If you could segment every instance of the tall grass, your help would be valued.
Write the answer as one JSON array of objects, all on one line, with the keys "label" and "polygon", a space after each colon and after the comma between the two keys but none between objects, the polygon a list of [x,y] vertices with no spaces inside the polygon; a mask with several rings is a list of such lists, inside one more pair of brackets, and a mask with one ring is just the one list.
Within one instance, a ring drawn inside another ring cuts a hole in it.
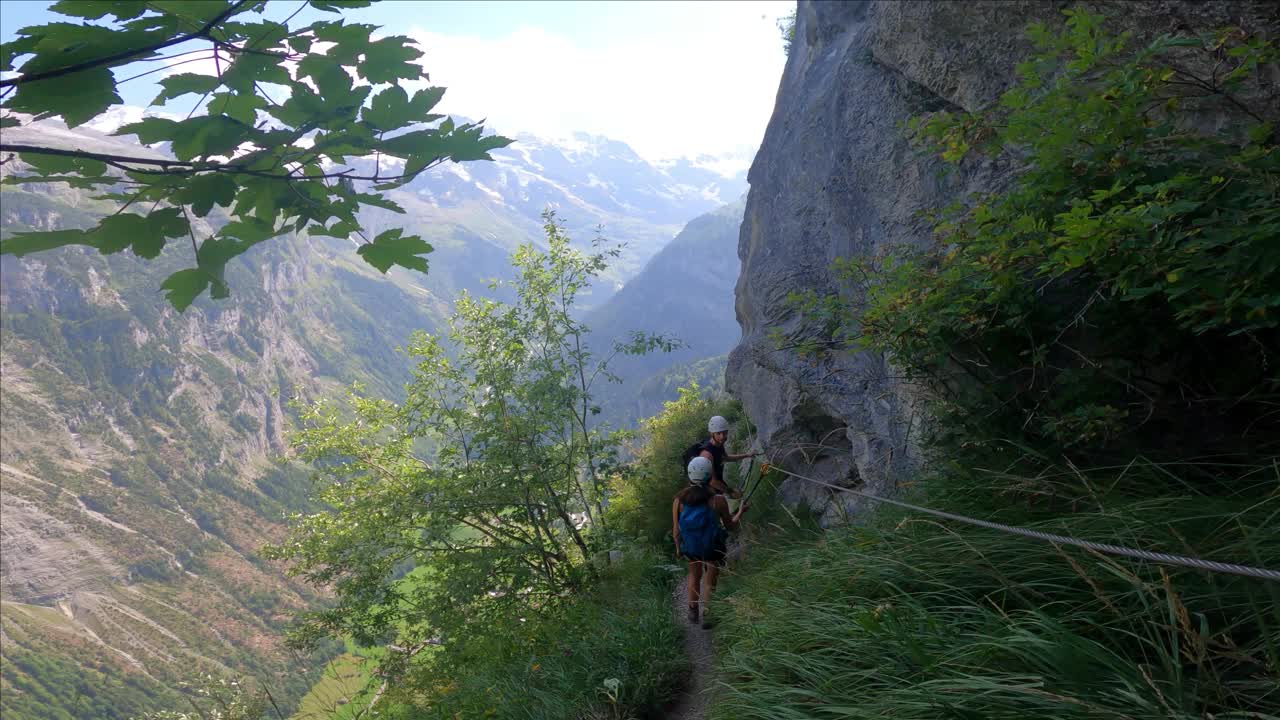
[{"label": "tall grass", "polygon": [[[748,559],[729,574],[719,601],[724,622],[718,636],[720,687],[712,718],[1280,718],[1280,583],[1141,563],[885,510],[868,525],[819,534],[793,533],[754,546]],[[1242,469],[1236,492],[1215,498],[1181,482],[1181,468],[1137,464],[1089,473],[1069,470],[1056,477],[1018,478],[1002,473],[969,472],[965,478],[935,478],[917,501],[1091,539],[1280,568],[1280,536],[1273,521],[1280,510],[1280,473],[1275,466]]]}]

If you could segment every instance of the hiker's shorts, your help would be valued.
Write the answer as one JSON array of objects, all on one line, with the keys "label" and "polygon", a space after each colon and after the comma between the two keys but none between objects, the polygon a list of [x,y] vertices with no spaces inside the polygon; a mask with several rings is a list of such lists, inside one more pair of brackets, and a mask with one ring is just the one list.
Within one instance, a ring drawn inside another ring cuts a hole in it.
[{"label": "hiker's shorts", "polygon": [[711,563],[717,567],[724,567],[726,563],[727,553],[727,547],[724,539],[721,539],[715,543],[707,557],[696,557],[688,554],[684,554],[687,560],[698,561]]}]

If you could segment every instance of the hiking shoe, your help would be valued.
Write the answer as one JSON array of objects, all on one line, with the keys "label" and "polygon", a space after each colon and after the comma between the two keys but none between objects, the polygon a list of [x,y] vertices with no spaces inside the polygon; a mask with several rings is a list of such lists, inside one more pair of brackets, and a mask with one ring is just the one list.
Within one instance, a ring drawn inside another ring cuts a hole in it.
[{"label": "hiking shoe", "polygon": [[697,624],[699,620],[699,609],[695,606],[691,606],[687,608],[687,614],[688,620],[690,624]]},{"label": "hiking shoe", "polygon": [[701,625],[701,628],[705,630],[709,630],[713,628],[717,624],[715,620],[711,617],[704,613]]}]

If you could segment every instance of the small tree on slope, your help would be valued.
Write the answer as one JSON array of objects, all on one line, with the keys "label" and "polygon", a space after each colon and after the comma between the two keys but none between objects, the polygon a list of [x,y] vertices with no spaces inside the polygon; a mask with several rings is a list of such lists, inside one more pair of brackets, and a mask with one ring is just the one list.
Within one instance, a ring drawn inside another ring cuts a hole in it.
[{"label": "small tree on slope", "polygon": [[483,633],[495,617],[548,609],[589,579],[588,559],[603,528],[603,479],[616,455],[614,440],[591,425],[593,385],[606,377],[612,356],[672,347],[663,337],[638,335],[602,359],[583,349],[587,329],[572,316],[575,297],[618,251],[578,252],[548,213],[546,253],[524,244],[515,254],[515,301],[509,305],[464,294],[450,323],[451,356],[439,337],[418,333],[408,350],[418,361],[403,404],[351,393],[346,409],[322,402],[303,410],[304,429],[293,438],[302,456],[325,468],[318,496],[330,509],[293,518],[292,535],[268,554],[293,563],[293,572],[336,591],[336,606],[310,615],[296,638],[303,643],[329,634],[348,635],[364,647],[389,643],[405,652],[389,653],[382,664],[385,673],[423,647],[450,647],[452,641]]}]

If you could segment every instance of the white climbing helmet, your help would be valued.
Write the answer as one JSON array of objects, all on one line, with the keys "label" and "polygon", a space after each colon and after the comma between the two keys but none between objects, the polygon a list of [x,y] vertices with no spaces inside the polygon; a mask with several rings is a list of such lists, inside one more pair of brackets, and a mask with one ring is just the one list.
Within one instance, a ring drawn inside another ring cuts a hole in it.
[{"label": "white climbing helmet", "polygon": [[708,430],[710,433],[725,432],[729,432],[729,423],[723,416],[712,416],[708,423]]},{"label": "white climbing helmet", "polygon": [[709,481],[712,473],[712,461],[700,455],[693,458],[689,463],[687,467],[687,472],[690,483],[696,485],[702,485]]}]

